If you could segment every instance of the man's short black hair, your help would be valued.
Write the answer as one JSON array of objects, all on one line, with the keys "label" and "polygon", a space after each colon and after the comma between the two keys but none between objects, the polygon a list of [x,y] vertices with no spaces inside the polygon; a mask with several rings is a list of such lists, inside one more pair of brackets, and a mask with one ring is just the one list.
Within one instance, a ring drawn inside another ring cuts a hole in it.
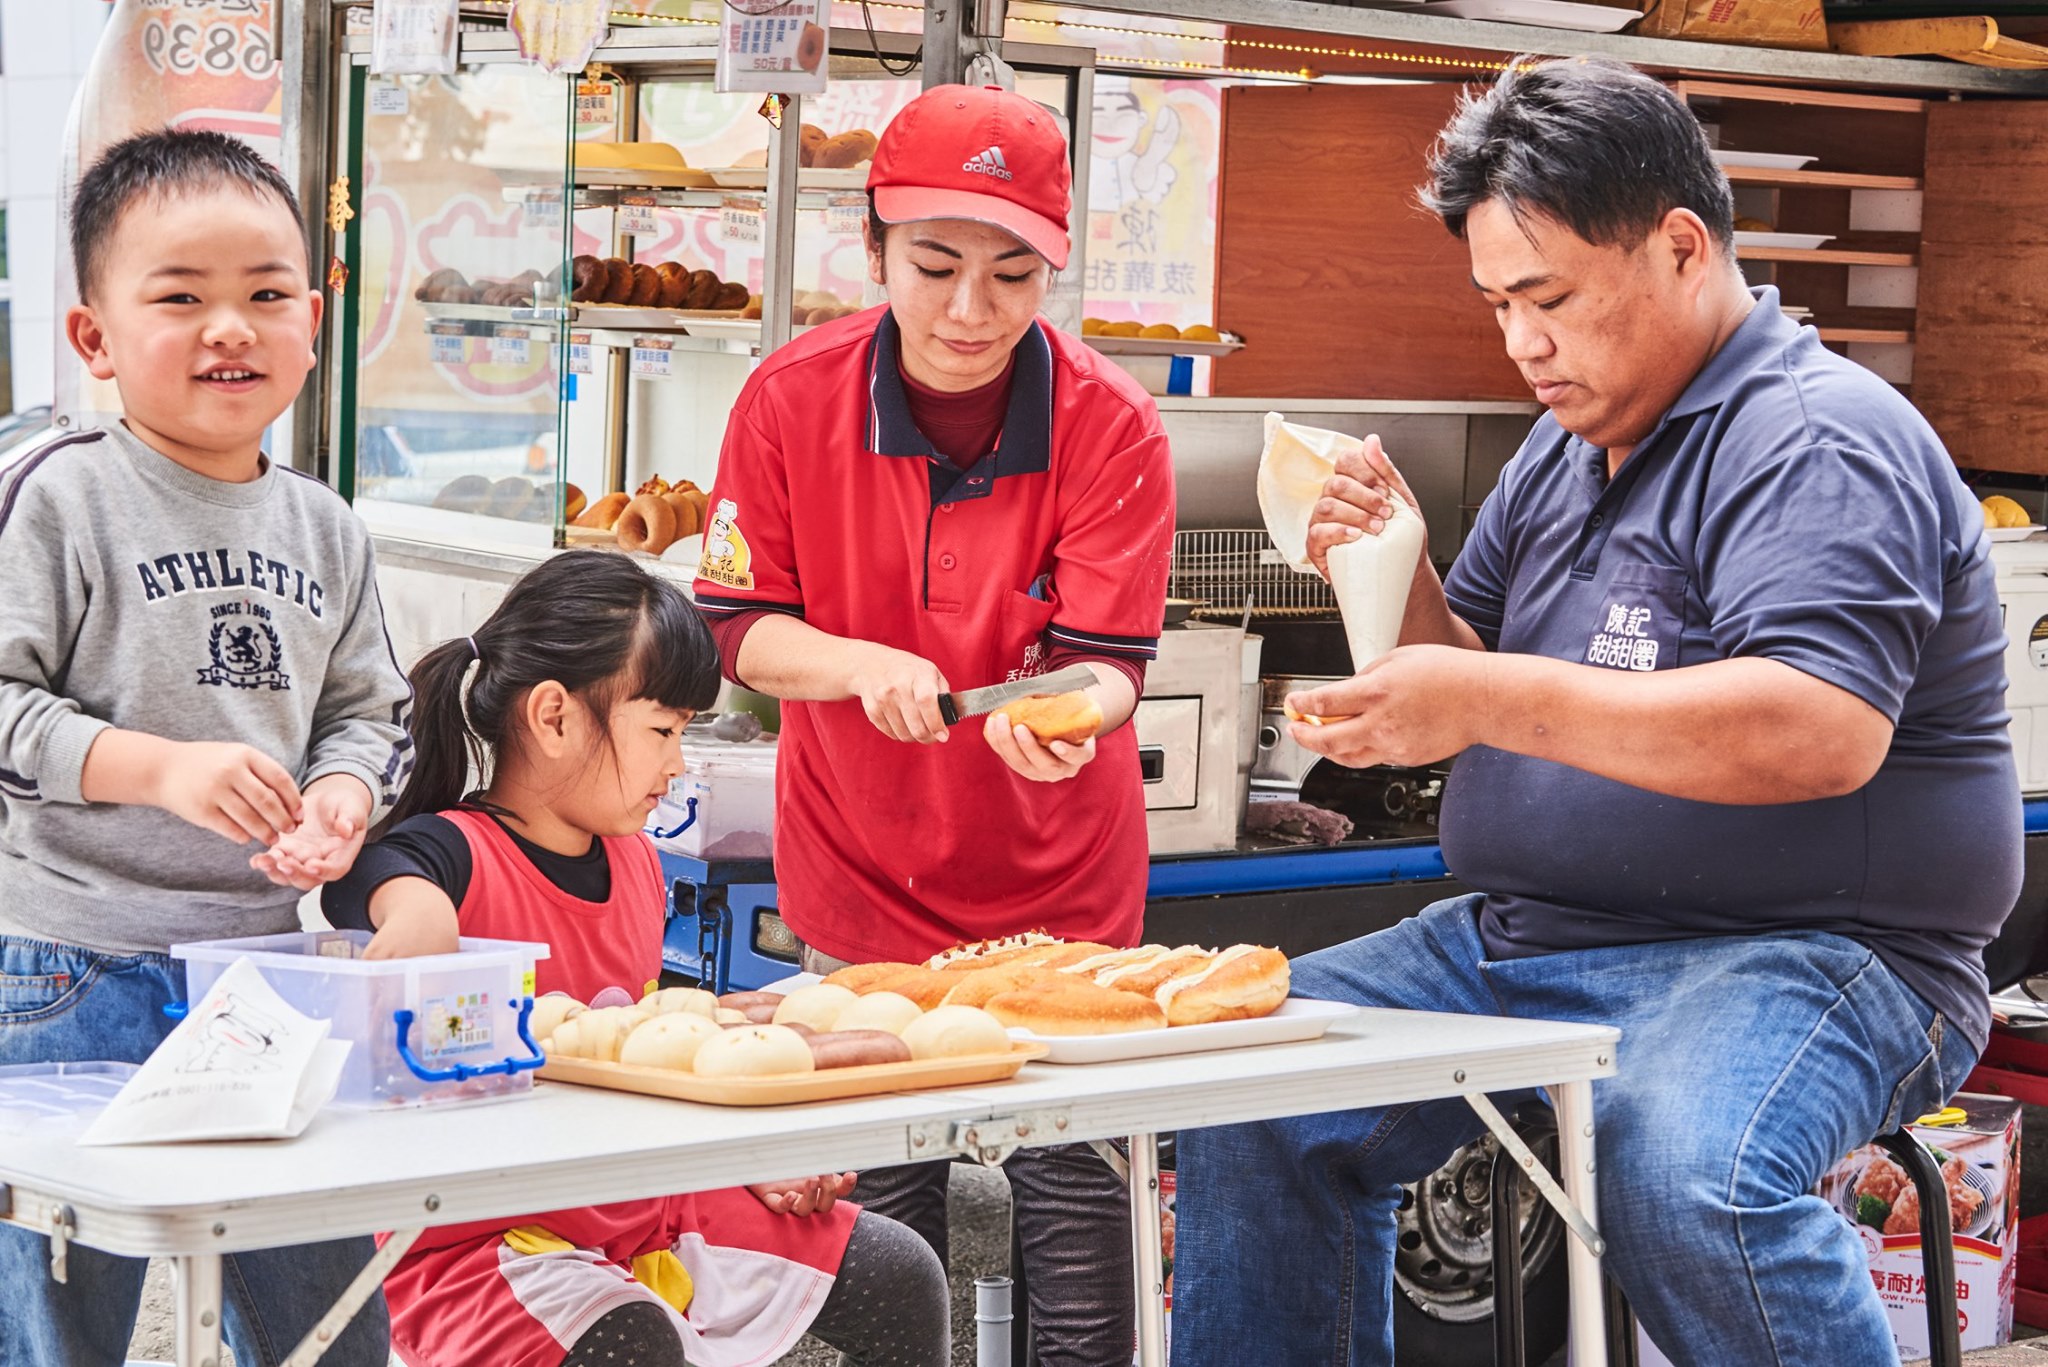
[{"label": "man's short black hair", "polygon": [[243,141],[218,131],[165,129],[132,136],[108,148],[80,180],[71,202],[70,239],[76,283],[81,299],[90,298],[109,243],[123,218],[138,202],[235,187],[257,198],[274,197],[289,210],[303,240],[306,226],[294,192],[282,175]]},{"label": "man's short black hair", "polygon": [[1419,190],[1423,206],[1438,215],[1453,235],[1463,239],[1469,212],[1488,200],[1499,200],[1519,221],[1535,213],[1553,219],[1593,245],[1635,247],[1675,208],[1696,213],[1724,252],[1732,255],[1734,210],[1731,186],[1714,160],[1702,127],[1682,100],[1658,81],[1621,63],[1601,59],[1561,60],[1532,65],[1518,57],[1484,94],[1465,96],[1429,156],[1430,181]]}]

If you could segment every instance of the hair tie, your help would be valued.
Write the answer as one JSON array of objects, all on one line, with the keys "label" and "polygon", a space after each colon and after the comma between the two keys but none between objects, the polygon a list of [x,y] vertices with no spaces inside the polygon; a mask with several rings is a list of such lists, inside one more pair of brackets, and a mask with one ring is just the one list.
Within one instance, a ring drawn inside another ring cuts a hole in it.
[{"label": "hair tie", "polygon": [[480,663],[481,661],[481,652],[475,640],[474,636],[467,636],[466,639],[472,651],[473,659]]}]

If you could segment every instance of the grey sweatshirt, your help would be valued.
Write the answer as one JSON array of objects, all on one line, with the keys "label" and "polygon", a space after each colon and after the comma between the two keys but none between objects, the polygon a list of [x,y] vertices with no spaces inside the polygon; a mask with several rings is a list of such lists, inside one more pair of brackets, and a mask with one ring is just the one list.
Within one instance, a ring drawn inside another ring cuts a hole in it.
[{"label": "grey sweatshirt", "polygon": [[188,471],[118,427],[59,439],[0,473],[0,933],[117,952],[162,951],[174,942],[296,930],[298,894],[247,866],[258,846],[239,845],[152,807],[83,803],[80,774],[91,743],[110,725],[179,741],[242,742],[274,758],[303,786],[326,774],[354,774],[386,808],[411,768],[410,690],[385,634],[369,534],[339,494],[319,481],[273,464],[251,483],[225,483]]}]

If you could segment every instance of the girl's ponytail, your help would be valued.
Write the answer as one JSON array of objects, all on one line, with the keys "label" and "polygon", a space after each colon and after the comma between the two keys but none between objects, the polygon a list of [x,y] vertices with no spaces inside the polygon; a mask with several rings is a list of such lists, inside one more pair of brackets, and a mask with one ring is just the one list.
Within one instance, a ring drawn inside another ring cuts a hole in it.
[{"label": "girl's ponytail", "polygon": [[378,830],[378,835],[417,814],[443,811],[458,805],[468,790],[472,765],[481,773],[487,758],[481,741],[469,728],[463,701],[463,683],[472,662],[477,659],[470,638],[459,637],[431,649],[418,660],[409,676],[414,694],[412,722],[415,760],[410,780]]}]

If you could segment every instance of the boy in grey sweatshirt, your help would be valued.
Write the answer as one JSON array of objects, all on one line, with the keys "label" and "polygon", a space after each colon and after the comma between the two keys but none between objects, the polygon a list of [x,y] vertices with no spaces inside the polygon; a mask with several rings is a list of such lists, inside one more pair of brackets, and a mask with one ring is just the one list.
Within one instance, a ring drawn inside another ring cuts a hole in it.
[{"label": "boy in grey sweatshirt", "polygon": [[[294,401],[312,364],[323,300],[311,283],[304,227],[288,184],[245,145],[221,134],[161,131],[117,144],[83,177],[73,203],[72,246],[82,301],[67,317],[68,336],[92,374],[119,386],[123,423],[55,440],[0,474],[0,1064],[145,1059],[172,1026],[162,1008],[184,996],[183,969],[163,953],[172,942],[295,930],[298,891],[341,875],[409,772],[409,689],[385,636],[368,533],[335,491],[264,458],[262,433]],[[0,1363],[120,1364],[139,1301],[145,1264],[74,1246],[66,1285],[51,1281],[44,1241],[22,1229],[0,1227]],[[226,1326],[239,1362],[273,1361],[311,1327],[372,1254],[368,1238],[230,1256]],[[383,1367],[389,1339],[379,1299],[324,1360]]]}]

